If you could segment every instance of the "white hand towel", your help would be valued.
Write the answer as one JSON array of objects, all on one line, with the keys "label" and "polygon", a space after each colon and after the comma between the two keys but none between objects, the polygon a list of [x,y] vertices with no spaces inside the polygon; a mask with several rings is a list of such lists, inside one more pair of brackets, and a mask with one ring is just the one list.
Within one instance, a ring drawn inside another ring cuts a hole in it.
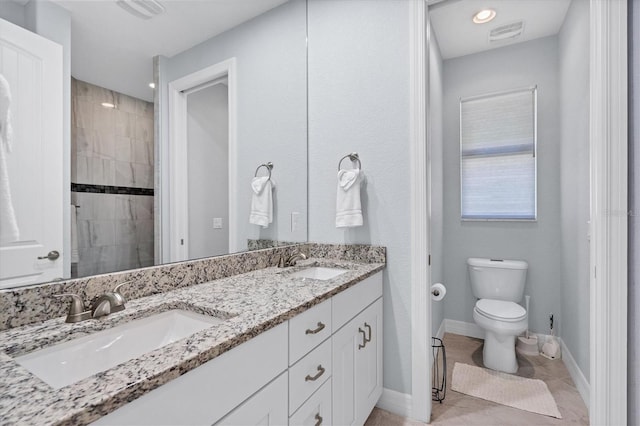
[{"label": "white hand towel", "polygon": [[14,242],[19,240],[19,230],[11,196],[9,177],[7,169],[7,155],[11,151],[12,135],[10,107],[11,99],[10,88],[6,79],[0,74],[0,244]]},{"label": "white hand towel", "polygon": [[273,200],[272,192],[274,185],[271,179],[266,176],[253,178],[251,183],[252,193],[252,197],[249,223],[262,226],[266,228],[269,224],[273,222]]},{"label": "white hand towel", "polygon": [[336,205],[336,227],[355,227],[363,225],[363,220],[360,195],[360,186],[362,174],[359,169],[345,169],[338,172],[338,179]]},{"label": "white hand towel", "polygon": [[75,205],[71,205],[70,213],[71,221],[70,237],[71,241],[71,263],[78,263],[79,261],[78,243],[77,234],[77,208]]}]

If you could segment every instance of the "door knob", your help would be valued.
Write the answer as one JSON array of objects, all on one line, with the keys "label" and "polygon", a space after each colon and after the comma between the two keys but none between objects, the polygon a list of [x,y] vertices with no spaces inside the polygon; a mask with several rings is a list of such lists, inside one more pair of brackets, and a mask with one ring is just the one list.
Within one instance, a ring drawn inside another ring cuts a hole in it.
[{"label": "door knob", "polygon": [[45,256],[38,256],[37,259],[47,259],[51,261],[55,261],[56,260],[60,257],[60,253],[58,251],[54,250],[52,251],[51,251]]}]

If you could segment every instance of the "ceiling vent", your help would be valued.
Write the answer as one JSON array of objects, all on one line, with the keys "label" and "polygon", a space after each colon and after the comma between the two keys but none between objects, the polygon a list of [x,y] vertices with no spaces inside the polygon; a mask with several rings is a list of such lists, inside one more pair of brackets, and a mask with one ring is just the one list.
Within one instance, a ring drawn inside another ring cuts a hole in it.
[{"label": "ceiling vent", "polygon": [[524,20],[515,22],[497,27],[491,30],[489,34],[489,42],[491,43],[509,40],[511,40],[521,36],[524,31]]},{"label": "ceiling vent", "polygon": [[141,19],[147,20],[164,13],[165,9],[158,1],[154,0],[117,0],[117,4],[122,8],[131,14]]}]

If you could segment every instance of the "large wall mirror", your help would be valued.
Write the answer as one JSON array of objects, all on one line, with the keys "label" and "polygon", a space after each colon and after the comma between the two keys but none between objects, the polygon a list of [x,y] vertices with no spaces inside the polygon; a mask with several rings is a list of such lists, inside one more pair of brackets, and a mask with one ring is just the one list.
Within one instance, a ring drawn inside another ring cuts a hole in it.
[{"label": "large wall mirror", "polygon": [[[21,57],[34,56],[28,43],[13,52],[11,40],[1,40],[0,70],[12,95],[13,150],[2,152],[7,168],[13,210],[11,219],[21,231],[0,241],[0,289],[88,276],[307,240],[307,103],[306,0],[125,1],[86,1],[60,0],[26,1],[10,0],[0,10],[3,28],[17,29],[16,39],[25,40],[24,33],[35,19],[30,7],[40,8],[50,25],[70,31],[70,69],[66,73],[62,98],[53,102],[69,105],[70,133],[61,154],[38,153],[38,145],[28,146],[24,139],[44,139],[42,130],[35,131],[26,113],[38,108],[62,121],[61,107],[53,108],[35,92],[24,89],[30,70],[38,70]],[[44,164],[55,162],[65,184],[54,198],[63,200],[61,214],[33,213],[48,210],[44,204],[32,202],[37,185],[33,174]],[[36,233],[43,228],[60,236],[60,243],[45,243]]]}]

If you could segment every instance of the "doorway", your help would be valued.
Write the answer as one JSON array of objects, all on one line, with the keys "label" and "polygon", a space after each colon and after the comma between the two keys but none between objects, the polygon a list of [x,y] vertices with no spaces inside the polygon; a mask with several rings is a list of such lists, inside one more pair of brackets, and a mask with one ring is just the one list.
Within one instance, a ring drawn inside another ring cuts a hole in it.
[{"label": "doorway", "polygon": [[188,232],[186,240],[188,259],[220,255],[229,253],[229,131],[228,78],[225,76],[206,84],[202,87],[198,87],[185,92],[187,99],[187,142]]},{"label": "doorway", "polygon": [[[170,144],[167,161],[169,167],[163,171],[162,181],[169,181],[169,199],[170,209],[168,221],[162,221],[160,237],[164,241],[160,244],[169,248],[161,254],[163,262],[173,262],[198,257],[215,255],[214,251],[227,248],[227,253],[237,252],[238,242],[236,221],[237,211],[236,82],[236,58],[226,60],[168,83]],[[201,104],[210,105],[197,112],[189,118],[189,105],[191,101],[192,106]],[[191,120],[192,137],[196,133],[201,141],[190,147],[189,124]],[[206,240],[215,234],[215,243]],[[197,166],[190,164],[190,156],[194,159]],[[206,234],[198,235],[199,230],[207,230]],[[212,138],[227,142],[214,143]],[[226,185],[219,181],[226,176]],[[196,236],[192,244],[191,235]]]}]

